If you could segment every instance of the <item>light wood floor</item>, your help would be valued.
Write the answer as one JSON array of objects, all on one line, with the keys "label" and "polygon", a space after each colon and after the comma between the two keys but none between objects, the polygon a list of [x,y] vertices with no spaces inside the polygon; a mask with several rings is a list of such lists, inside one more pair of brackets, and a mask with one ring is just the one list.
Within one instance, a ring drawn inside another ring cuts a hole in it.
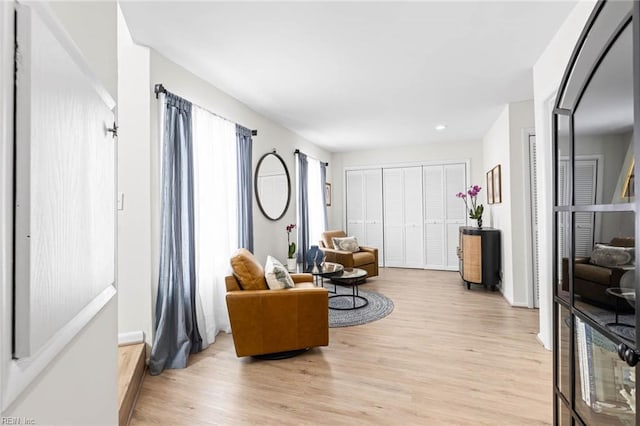
[{"label": "light wood floor", "polygon": [[370,280],[362,289],[382,292],[395,302],[395,310],[387,318],[362,326],[330,329],[330,345],[288,360],[260,361],[249,358],[236,359],[231,335],[219,335],[216,343],[202,353],[192,356],[188,369],[166,371],[159,376],[147,376],[130,425],[158,424],[175,425],[305,424],[462,425],[521,425],[552,424],[552,355],[537,342],[538,311],[510,307],[498,292],[488,292],[479,287],[466,291],[457,273],[399,269],[381,269],[381,276]]},{"label": "light wood floor", "polygon": [[139,392],[140,388],[145,372],[145,343],[118,346],[118,385],[119,419],[119,425],[126,425]]}]

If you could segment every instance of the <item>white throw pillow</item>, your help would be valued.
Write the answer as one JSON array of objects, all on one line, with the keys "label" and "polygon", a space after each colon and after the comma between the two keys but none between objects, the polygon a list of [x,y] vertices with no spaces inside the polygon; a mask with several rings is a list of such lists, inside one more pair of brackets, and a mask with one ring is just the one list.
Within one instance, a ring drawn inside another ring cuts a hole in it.
[{"label": "white throw pillow", "polygon": [[598,244],[596,244],[590,258],[589,262],[596,265],[608,267],[625,266],[632,266],[635,256],[634,248],[629,248],[609,246]]},{"label": "white throw pillow", "polygon": [[265,277],[269,289],[283,289],[295,287],[293,280],[287,270],[278,260],[271,256],[268,256],[265,266]]},{"label": "white throw pillow", "polygon": [[353,252],[358,252],[360,248],[356,238],[352,236],[348,236],[350,237],[346,237],[340,238],[336,237],[332,238],[332,241],[335,249],[344,251]]}]

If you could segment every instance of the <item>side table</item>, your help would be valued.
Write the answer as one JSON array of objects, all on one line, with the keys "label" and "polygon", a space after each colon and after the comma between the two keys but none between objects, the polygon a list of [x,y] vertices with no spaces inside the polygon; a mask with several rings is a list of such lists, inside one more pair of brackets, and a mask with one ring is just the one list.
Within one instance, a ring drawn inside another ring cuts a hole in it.
[{"label": "side table", "polygon": [[[329,304],[329,309],[338,310],[351,310],[360,309],[368,305],[369,300],[359,294],[359,285],[365,282],[367,277],[367,273],[365,270],[356,268],[345,268],[341,275],[335,276],[331,279],[334,284],[338,284],[344,286],[351,286],[352,290],[352,294],[335,294],[329,297],[329,299],[346,298],[352,298],[352,307],[333,307]],[[359,305],[358,306],[357,300],[365,302]]]}]

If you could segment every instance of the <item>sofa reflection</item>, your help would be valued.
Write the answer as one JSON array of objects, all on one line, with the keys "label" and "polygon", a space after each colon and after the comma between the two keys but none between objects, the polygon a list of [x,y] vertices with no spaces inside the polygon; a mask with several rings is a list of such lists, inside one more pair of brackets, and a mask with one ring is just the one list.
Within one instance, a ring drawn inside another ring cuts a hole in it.
[{"label": "sofa reflection", "polygon": [[[631,310],[631,303],[621,307],[619,298],[608,293],[606,289],[624,287],[627,281],[634,282],[632,278],[635,270],[634,255],[635,239],[630,237],[616,237],[611,240],[609,244],[596,244],[590,257],[577,257],[574,261],[574,294],[580,297],[583,301],[609,309],[621,309]],[[562,258],[562,289],[569,292],[569,258]]]}]

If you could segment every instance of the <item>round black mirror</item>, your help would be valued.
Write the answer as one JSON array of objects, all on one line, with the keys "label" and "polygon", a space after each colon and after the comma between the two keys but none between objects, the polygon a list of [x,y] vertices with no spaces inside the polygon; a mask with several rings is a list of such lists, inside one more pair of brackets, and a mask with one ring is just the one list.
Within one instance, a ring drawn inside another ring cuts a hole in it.
[{"label": "round black mirror", "polygon": [[287,211],[290,202],[291,194],[291,188],[289,172],[283,159],[274,151],[263,155],[260,159],[257,165],[254,181],[255,192],[258,206],[265,217],[273,221],[281,219]]}]

